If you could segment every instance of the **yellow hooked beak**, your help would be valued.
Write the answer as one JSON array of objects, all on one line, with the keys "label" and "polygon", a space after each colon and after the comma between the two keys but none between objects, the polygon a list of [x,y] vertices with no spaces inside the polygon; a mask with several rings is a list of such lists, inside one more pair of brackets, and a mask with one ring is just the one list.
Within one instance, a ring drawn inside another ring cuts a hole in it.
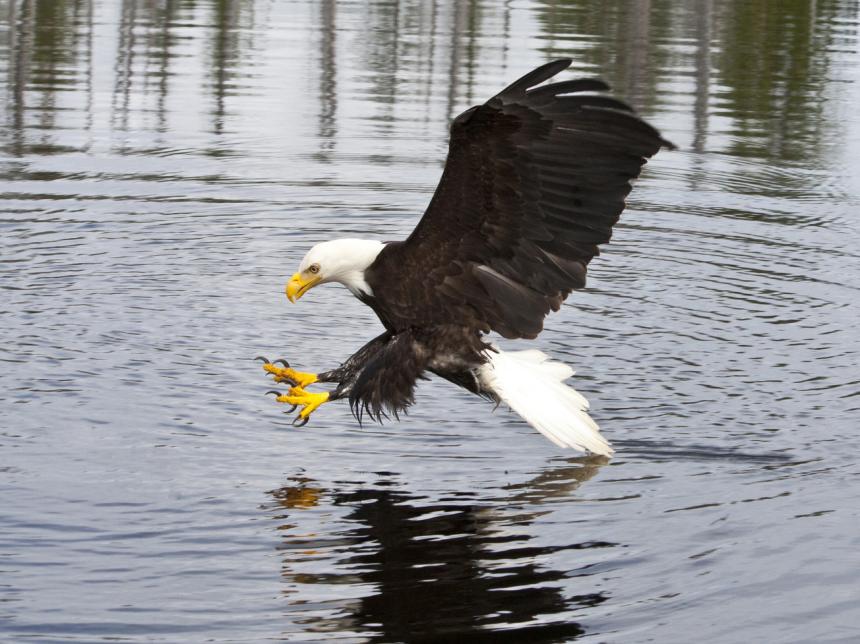
[{"label": "yellow hooked beak", "polygon": [[286,294],[289,300],[294,303],[304,295],[307,291],[318,283],[322,279],[318,276],[314,275],[310,276],[305,280],[300,273],[296,273],[291,278],[286,287]]}]

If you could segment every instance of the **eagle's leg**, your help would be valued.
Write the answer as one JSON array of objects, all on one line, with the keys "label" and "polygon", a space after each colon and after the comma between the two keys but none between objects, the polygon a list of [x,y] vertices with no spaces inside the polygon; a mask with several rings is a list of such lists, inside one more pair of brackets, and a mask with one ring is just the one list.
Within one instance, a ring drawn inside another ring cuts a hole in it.
[{"label": "eagle's leg", "polygon": [[[337,368],[316,374],[294,371],[286,360],[281,359],[270,362],[267,358],[260,356],[265,371],[273,375],[275,382],[291,384],[289,392],[285,394],[276,391],[268,392],[277,395],[276,401],[293,405],[290,414],[298,405],[303,407],[293,424],[299,426],[306,424],[311,413],[324,403],[348,396],[358,374],[369,359],[383,348],[391,337],[390,333],[386,332],[369,342]],[[317,393],[305,391],[305,387],[314,383],[336,383],[337,387],[333,391]],[[283,364],[283,368],[274,365],[279,362]]]},{"label": "eagle's leg", "polygon": [[[277,359],[274,363],[270,362],[263,356],[258,357],[264,362],[263,369],[268,373],[272,374],[273,378],[276,383],[286,383],[296,387],[303,388],[320,380],[317,374],[302,372],[292,369],[289,364],[285,359]],[[274,365],[279,362],[283,364],[283,368]]]}]

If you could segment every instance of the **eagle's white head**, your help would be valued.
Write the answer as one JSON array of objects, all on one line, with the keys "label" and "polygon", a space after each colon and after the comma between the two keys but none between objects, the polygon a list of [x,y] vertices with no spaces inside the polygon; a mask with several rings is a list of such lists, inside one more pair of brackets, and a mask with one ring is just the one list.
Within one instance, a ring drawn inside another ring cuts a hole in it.
[{"label": "eagle's white head", "polygon": [[298,271],[292,277],[286,287],[286,293],[291,302],[295,302],[314,286],[328,282],[338,282],[344,285],[356,296],[363,294],[372,295],[372,290],[365,280],[365,271],[374,261],[384,246],[382,242],[374,240],[340,239],[320,243],[311,248],[300,263]]}]

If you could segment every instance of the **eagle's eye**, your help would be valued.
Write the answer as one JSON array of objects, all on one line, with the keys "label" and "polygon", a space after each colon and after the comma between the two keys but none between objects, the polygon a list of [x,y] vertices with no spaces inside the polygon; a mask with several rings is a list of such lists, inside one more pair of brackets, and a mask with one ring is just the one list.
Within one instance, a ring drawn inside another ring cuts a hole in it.
[{"label": "eagle's eye", "polygon": [[319,264],[313,263],[308,269],[308,270],[311,274],[315,274],[319,273],[320,269],[320,268]]}]

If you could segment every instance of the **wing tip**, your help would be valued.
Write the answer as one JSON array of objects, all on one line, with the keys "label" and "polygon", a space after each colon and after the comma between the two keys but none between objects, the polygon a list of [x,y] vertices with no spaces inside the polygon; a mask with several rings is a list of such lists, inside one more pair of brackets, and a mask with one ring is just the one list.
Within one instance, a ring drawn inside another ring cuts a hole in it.
[{"label": "wing tip", "polygon": [[661,147],[666,149],[670,151],[674,151],[679,149],[677,145],[661,136],[660,139]]},{"label": "wing tip", "polygon": [[507,96],[524,93],[529,89],[567,69],[574,61],[570,58],[559,58],[541,65],[524,75],[501,91],[497,96]]}]

